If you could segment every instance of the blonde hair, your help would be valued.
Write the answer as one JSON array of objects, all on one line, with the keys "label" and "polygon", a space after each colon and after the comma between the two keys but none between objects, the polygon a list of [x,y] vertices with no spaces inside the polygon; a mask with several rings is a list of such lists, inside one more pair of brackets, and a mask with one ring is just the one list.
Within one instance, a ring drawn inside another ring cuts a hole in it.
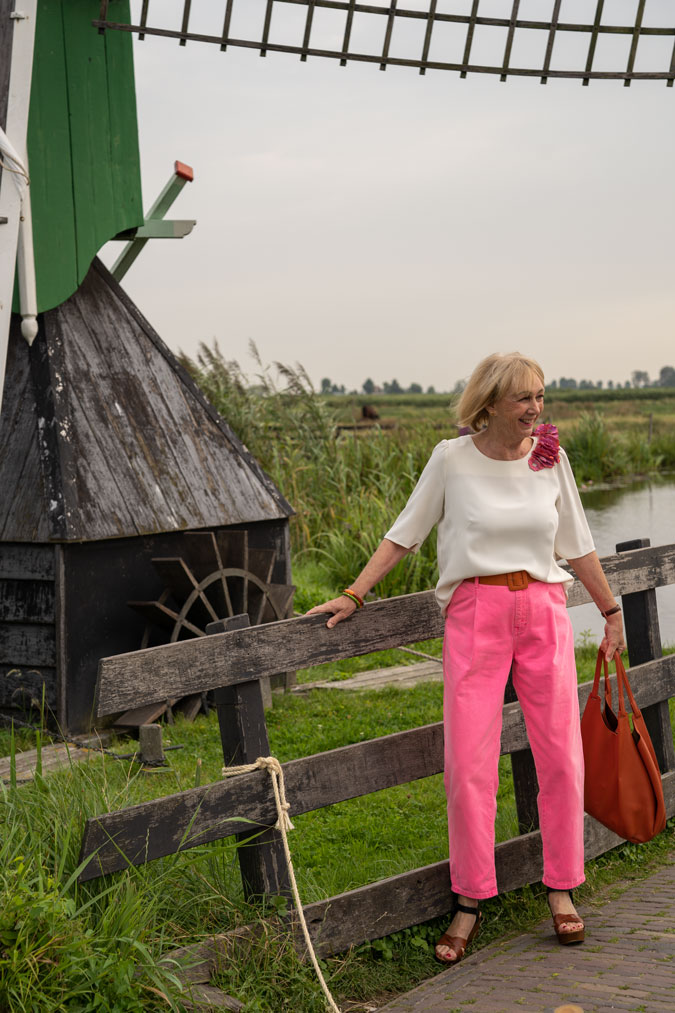
[{"label": "blonde hair", "polygon": [[459,427],[470,426],[474,431],[478,431],[486,425],[489,419],[487,408],[512,391],[528,389],[532,374],[536,375],[544,387],[544,373],[536,361],[516,352],[502,355],[495,353],[482,360],[473,371],[456,405]]}]

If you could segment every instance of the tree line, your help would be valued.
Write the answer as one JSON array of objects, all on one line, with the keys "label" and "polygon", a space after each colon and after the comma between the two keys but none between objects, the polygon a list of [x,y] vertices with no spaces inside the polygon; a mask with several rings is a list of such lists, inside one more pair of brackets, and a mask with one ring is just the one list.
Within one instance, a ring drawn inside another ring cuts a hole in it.
[{"label": "tree line", "polygon": [[322,378],[321,383],[321,394],[365,394],[369,396],[382,393],[387,394],[435,394],[436,390],[432,385],[425,389],[419,383],[412,383],[408,386],[402,386],[397,379],[385,381],[380,385],[376,384],[371,378],[367,378],[362,385],[361,389],[348,391],[344,384],[340,385],[335,384],[328,378]]},{"label": "tree line", "polygon": [[605,384],[602,380],[594,381],[583,379],[578,382],[573,378],[561,377],[558,381],[554,380],[547,385],[547,389],[604,389],[628,389],[661,388],[675,388],[675,368],[671,366],[664,366],[660,369],[658,378],[651,379],[647,371],[636,370],[631,373],[631,379],[623,382],[615,382],[610,380]]},{"label": "tree line", "polygon": [[[569,390],[606,389],[610,390],[656,388],[675,388],[675,366],[662,366],[656,379],[651,379],[647,371],[639,370],[632,371],[630,380],[620,381],[607,381],[582,379],[578,381],[574,378],[563,376],[547,384],[546,390]],[[464,388],[464,380],[457,381],[451,391],[438,391],[432,386],[427,387],[426,392],[420,383],[412,383],[406,386],[395,379],[378,384],[368,377],[363,383],[360,390],[347,390],[344,384],[338,385],[328,378],[322,378],[320,394],[346,394],[371,396],[377,394],[433,394],[440,393],[459,394]]]}]

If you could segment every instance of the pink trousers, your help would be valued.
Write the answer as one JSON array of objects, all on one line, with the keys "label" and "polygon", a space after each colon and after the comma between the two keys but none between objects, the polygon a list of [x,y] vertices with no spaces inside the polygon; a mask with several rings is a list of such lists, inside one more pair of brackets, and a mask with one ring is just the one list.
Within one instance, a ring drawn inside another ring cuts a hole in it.
[{"label": "pink trousers", "polygon": [[486,898],[497,894],[494,854],[494,834],[502,710],[505,686],[512,666],[514,684],[523,712],[539,781],[538,807],[543,848],[544,883],[555,889],[571,889],[584,881],[583,819],[583,790],[584,774],[573,638],[563,585],[533,582],[524,590],[512,591],[506,586],[482,585],[476,579],[464,581],[455,591],[447,611],[443,652],[444,674],[445,780],[448,810],[451,881],[453,892],[472,898]]}]

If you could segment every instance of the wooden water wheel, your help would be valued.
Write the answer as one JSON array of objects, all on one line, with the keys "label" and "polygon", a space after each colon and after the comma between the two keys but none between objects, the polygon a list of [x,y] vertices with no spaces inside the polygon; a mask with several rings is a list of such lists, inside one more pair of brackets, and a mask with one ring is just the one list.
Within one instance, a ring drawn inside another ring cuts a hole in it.
[{"label": "wooden water wheel", "polygon": [[[160,595],[153,601],[129,601],[128,605],[148,621],[139,647],[144,648],[205,635],[208,624],[237,615],[248,614],[252,626],[289,617],[292,611],[294,585],[271,583],[278,554],[273,548],[250,547],[248,530],[229,529],[220,531],[186,532],[181,537],[181,555],[173,557],[153,558],[151,563],[165,586]],[[177,700],[171,700],[130,711],[118,718],[116,724],[130,727],[153,721],[164,713],[170,721],[175,710],[179,710],[191,719],[208,705],[202,694]]]}]

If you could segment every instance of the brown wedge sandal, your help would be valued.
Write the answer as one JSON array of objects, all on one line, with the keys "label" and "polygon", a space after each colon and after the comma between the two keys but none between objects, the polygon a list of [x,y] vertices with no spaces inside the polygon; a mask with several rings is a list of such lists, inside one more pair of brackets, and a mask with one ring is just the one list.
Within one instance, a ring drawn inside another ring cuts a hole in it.
[{"label": "brown wedge sandal", "polygon": [[[560,913],[552,916],[555,935],[561,945],[566,945],[583,942],[585,938],[585,929],[583,921],[578,914],[566,913]],[[582,928],[574,931],[564,931],[562,926],[581,922]],[[568,893],[571,901],[573,904],[573,895],[572,891],[557,890],[547,887],[547,895],[555,892]]]},{"label": "brown wedge sandal", "polygon": [[457,911],[475,915],[475,923],[467,939],[455,935],[451,935],[447,932],[442,935],[435,946],[446,946],[455,951],[456,957],[452,960],[439,956],[435,951],[435,959],[445,965],[453,965],[459,962],[464,957],[466,950],[478,933],[481,922],[481,913],[478,906],[473,907],[457,902],[452,912],[453,918]]}]

